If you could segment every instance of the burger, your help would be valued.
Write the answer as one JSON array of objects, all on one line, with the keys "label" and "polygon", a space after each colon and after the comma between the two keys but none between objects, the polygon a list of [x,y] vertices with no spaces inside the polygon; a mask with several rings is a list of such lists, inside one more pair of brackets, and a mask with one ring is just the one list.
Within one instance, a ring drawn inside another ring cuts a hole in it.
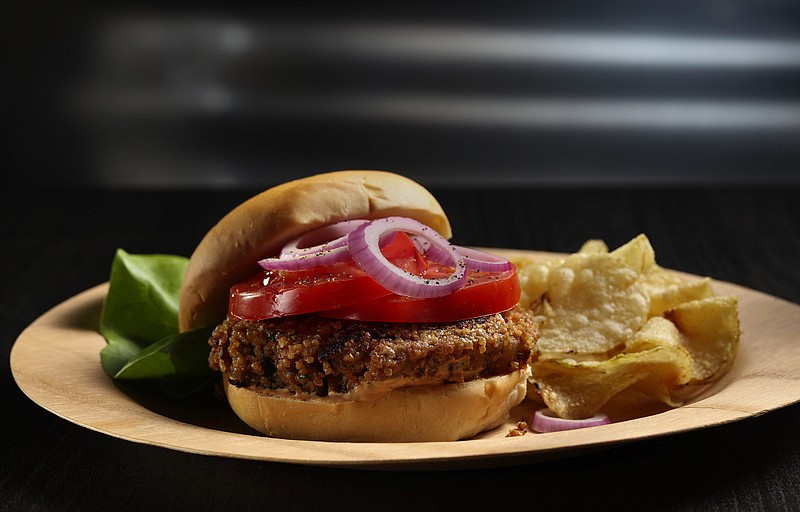
[{"label": "burger", "polygon": [[448,441],[468,438],[506,422],[510,410],[525,398],[529,357],[538,333],[531,313],[517,306],[520,289],[514,265],[500,256],[451,244],[451,226],[445,213],[430,192],[409,178],[383,171],[337,171],[295,180],[267,190],[234,208],[205,235],[190,258],[181,288],[179,318],[181,331],[211,325],[209,365],[221,373],[222,386],[231,409],[249,426],[270,437],[327,441],[382,442]]}]

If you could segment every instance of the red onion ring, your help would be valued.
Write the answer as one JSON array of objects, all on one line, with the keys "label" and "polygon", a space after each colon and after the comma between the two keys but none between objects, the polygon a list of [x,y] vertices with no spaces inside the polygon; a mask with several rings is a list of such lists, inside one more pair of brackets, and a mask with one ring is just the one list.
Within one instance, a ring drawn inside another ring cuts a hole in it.
[{"label": "red onion ring", "polygon": [[302,234],[288,242],[282,249],[278,257],[261,259],[258,263],[264,270],[300,270],[347,261],[352,259],[347,247],[347,235],[353,230],[369,221],[360,219],[343,221],[321,227]]},{"label": "red onion ring", "polygon": [[359,226],[370,221],[358,218],[358,220],[347,220],[324,226],[302,234],[288,242],[282,249],[279,258],[288,258],[315,253],[330,249],[334,249],[346,245],[347,239],[346,235]]},{"label": "red onion ring", "polygon": [[[475,249],[454,246],[431,228],[412,219],[401,217],[389,217],[370,221],[361,219],[340,222],[304,233],[286,244],[278,257],[261,259],[258,263],[264,270],[299,270],[353,260],[363,270],[386,289],[397,294],[417,298],[437,297],[449,294],[466,284],[467,269],[492,272],[501,272],[512,268],[512,264],[504,258]],[[455,268],[454,272],[445,278],[427,278],[411,274],[397,267],[386,259],[381,252],[381,247],[400,231],[410,234],[421,252],[432,261]]]},{"label": "red onion ring", "polygon": [[546,433],[584,428],[602,425],[611,423],[606,415],[599,413],[590,418],[575,420],[560,418],[547,408],[543,408],[534,412],[531,423],[531,427],[535,432]]},{"label": "red onion ring", "polygon": [[[438,297],[449,294],[466,284],[466,263],[455,247],[433,229],[415,220],[403,217],[388,217],[375,220],[358,227],[349,234],[347,244],[356,264],[382,286],[392,292],[401,295],[416,298]],[[393,265],[380,251],[379,242],[382,235],[397,231],[401,231],[422,237],[448,255],[448,264],[456,269],[450,276],[438,279],[426,278],[411,274]]]},{"label": "red onion ring", "polygon": [[346,244],[332,249],[326,249],[315,252],[286,257],[268,258],[263,259],[257,262],[264,270],[299,270],[317,267],[351,260],[352,256]]},{"label": "red onion ring", "polygon": [[[505,258],[476,249],[460,246],[455,246],[458,252],[463,256],[468,269],[477,271],[496,272],[502,272],[512,268],[511,262]],[[422,254],[431,261],[441,264],[448,264],[448,257],[447,253],[432,245],[426,240],[420,240],[415,237],[415,243]]]}]

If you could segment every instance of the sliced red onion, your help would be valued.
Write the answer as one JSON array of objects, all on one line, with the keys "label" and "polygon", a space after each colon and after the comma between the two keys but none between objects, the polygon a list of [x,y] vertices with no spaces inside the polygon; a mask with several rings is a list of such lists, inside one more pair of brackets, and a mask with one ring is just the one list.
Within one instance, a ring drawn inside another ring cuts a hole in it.
[{"label": "sliced red onion", "polygon": [[[459,254],[463,256],[468,269],[473,270],[491,272],[502,272],[511,269],[512,265],[510,261],[503,257],[475,249],[461,246],[455,246]],[[420,251],[431,261],[441,264],[448,264],[449,259],[448,254],[426,240],[422,240],[414,239],[415,243]]]},{"label": "sliced red onion", "polygon": [[464,256],[468,269],[490,272],[502,272],[511,269],[512,265],[510,261],[500,256],[476,249],[460,246],[456,246],[458,252]]},{"label": "sliced red onion", "polygon": [[299,270],[317,267],[351,260],[352,256],[346,245],[331,249],[321,250],[317,252],[282,258],[283,257],[261,259],[258,263],[264,270]]},{"label": "sliced red onion", "polygon": [[611,423],[606,414],[599,413],[590,418],[574,420],[561,418],[546,408],[535,411],[532,418],[531,427],[535,432],[545,433],[577,429],[602,425]]},{"label": "sliced red onion", "polygon": [[324,226],[302,234],[287,243],[282,249],[280,253],[280,258],[287,258],[311,254],[343,246],[347,243],[347,236],[352,230],[370,221],[358,218],[358,220],[347,220]]},{"label": "sliced red onion", "polygon": [[343,221],[321,227],[302,234],[288,242],[282,249],[278,257],[261,259],[258,263],[264,270],[300,270],[347,261],[352,258],[347,247],[347,235],[356,228],[368,222],[367,220],[360,219]]},{"label": "sliced red onion", "polygon": [[[347,243],[354,261],[380,285],[396,294],[416,298],[438,297],[449,294],[466,284],[466,264],[463,258],[447,240],[431,228],[415,220],[403,217],[388,217],[375,220],[358,227],[349,234]],[[423,238],[448,255],[447,264],[455,269],[450,276],[439,279],[421,277],[402,270],[393,264],[381,253],[379,243],[382,236],[392,232],[405,232]]]}]

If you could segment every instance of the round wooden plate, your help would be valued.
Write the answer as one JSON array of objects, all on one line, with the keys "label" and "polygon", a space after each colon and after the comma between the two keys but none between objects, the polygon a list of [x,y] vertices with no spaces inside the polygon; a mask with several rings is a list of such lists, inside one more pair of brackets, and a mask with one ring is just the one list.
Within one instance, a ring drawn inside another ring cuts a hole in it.
[{"label": "round wooden plate", "polygon": [[[682,407],[674,409],[641,398],[622,394],[604,409],[613,422],[605,426],[563,432],[506,437],[507,432],[521,419],[528,419],[536,404],[526,402],[512,411],[508,423],[474,439],[455,442],[413,443],[337,443],[287,440],[263,437],[246,427],[220,401],[204,400],[175,401],[137,385],[118,385],[103,372],[98,356],[106,341],[97,331],[100,310],[108,285],[91,288],[48,311],[21,333],[11,352],[10,362],[13,376],[24,393],[43,408],[78,425],[125,440],[198,454],[314,465],[390,469],[441,469],[500,466],[541,461],[606,448],[620,443],[711,427],[761,414],[800,401],[800,306],[731,283],[713,282],[717,294],[735,294],[739,300],[742,335],[739,355],[731,371],[724,378]],[[553,254],[529,252],[524,254],[537,258],[549,258]]]}]

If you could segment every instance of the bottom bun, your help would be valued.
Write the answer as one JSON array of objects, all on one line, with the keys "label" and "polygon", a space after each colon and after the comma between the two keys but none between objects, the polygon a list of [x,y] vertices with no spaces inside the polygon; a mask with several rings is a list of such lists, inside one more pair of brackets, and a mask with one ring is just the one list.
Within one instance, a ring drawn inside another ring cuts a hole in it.
[{"label": "bottom bun", "polygon": [[373,400],[353,400],[340,396],[319,397],[290,395],[253,388],[241,388],[230,385],[223,375],[223,384],[231,408],[249,426],[268,436],[293,439],[346,442],[407,442],[452,441],[471,437],[481,432],[498,426],[505,421],[511,408],[522,402],[526,393],[527,370],[521,370],[507,375],[478,379],[463,383],[405,387],[393,390]]}]

